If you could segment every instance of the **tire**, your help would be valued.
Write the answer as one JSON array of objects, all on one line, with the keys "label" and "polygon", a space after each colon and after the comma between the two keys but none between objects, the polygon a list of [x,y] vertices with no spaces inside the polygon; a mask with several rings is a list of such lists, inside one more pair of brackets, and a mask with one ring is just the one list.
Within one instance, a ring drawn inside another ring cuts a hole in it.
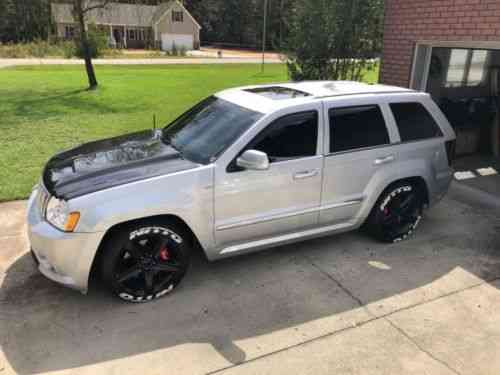
[{"label": "tire", "polygon": [[163,223],[156,221],[143,221],[125,227],[110,238],[104,251],[101,263],[101,273],[104,281],[112,292],[121,299],[128,302],[142,303],[158,299],[172,292],[179,284],[189,268],[191,248],[189,238],[181,229],[173,224]]},{"label": "tire", "polygon": [[406,239],[414,233],[420,222],[423,216],[424,202],[423,195],[419,187],[411,183],[401,182],[391,186],[384,191],[373,208],[367,222],[367,228],[369,233],[377,239],[384,242],[395,243]]}]

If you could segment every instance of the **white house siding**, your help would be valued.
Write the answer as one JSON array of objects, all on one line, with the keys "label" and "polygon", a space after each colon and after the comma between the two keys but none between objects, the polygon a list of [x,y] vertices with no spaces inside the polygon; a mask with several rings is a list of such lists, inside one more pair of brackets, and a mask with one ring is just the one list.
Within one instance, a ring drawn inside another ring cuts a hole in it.
[{"label": "white house siding", "polygon": [[[199,27],[186,12],[178,4],[174,4],[170,10],[161,18],[157,25],[157,40],[161,40],[163,34],[193,35],[194,45],[195,47],[199,46],[200,42],[200,31]],[[184,15],[183,18],[183,22],[172,22],[172,11],[183,11]]]},{"label": "white house siding", "polygon": [[57,24],[56,25],[56,34],[58,38],[63,39],[66,37],[66,26],[71,26],[75,28],[75,30],[77,25],[74,23],[59,23]]}]

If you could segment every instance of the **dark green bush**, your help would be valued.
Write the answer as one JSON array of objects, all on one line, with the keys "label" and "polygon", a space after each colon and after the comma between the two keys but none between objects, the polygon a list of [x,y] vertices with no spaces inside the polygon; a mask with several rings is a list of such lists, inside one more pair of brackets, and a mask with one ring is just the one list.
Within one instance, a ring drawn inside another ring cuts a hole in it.
[{"label": "dark green bush", "polygon": [[362,80],[365,73],[376,69],[378,62],[377,58],[381,51],[383,23],[383,0],[310,0],[297,3],[295,10],[289,20],[289,34],[284,46],[289,74],[292,80]]},{"label": "dark green bush", "polygon": [[[90,54],[92,58],[96,58],[102,56],[104,52],[108,47],[108,34],[100,30],[94,25],[89,25],[87,32],[87,36],[89,44]],[[80,38],[76,38],[76,48],[75,55],[80,58],[84,58],[84,52],[83,45]]]}]

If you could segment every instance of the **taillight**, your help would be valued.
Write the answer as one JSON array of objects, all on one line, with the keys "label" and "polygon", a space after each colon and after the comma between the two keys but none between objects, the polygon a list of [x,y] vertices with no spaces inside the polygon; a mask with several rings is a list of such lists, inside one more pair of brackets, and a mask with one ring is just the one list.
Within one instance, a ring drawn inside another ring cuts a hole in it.
[{"label": "taillight", "polygon": [[445,144],[446,151],[447,155],[448,161],[449,166],[452,166],[452,164],[455,158],[456,140],[452,140],[450,141],[446,141]]}]

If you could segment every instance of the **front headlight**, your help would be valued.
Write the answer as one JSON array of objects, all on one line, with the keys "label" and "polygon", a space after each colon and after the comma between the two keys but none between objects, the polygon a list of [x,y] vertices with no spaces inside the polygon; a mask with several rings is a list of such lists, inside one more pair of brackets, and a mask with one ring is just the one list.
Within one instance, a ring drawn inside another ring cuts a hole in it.
[{"label": "front headlight", "polygon": [[51,197],[47,205],[46,210],[46,218],[48,222],[57,228],[63,231],[69,232],[73,232],[75,228],[78,223],[80,216],[80,212],[69,212],[69,208],[67,202],[63,200],[60,200],[54,197]]}]

